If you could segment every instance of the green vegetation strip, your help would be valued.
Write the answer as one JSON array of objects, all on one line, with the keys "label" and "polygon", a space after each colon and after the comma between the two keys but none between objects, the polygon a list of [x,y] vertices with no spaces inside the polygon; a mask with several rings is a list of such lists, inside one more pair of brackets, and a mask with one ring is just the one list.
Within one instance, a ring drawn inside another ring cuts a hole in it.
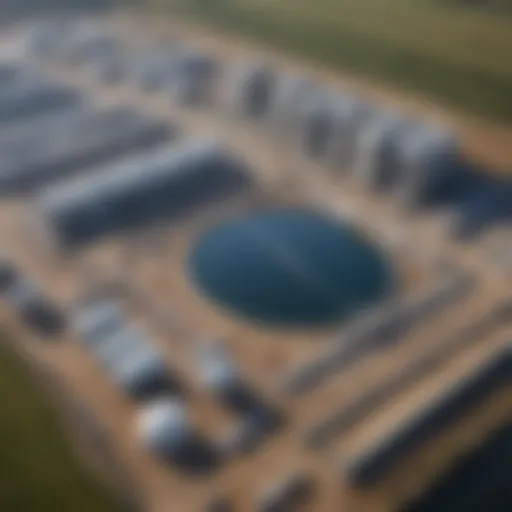
[{"label": "green vegetation strip", "polygon": [[[349,70],[393,84],[420,91],[433,98],[505,123],[512,123],[512,75],[508,69],[511,64],[508,58],[503,58],[503,69],[486,69],[480,60],[474,63],[470,62],[470,52],[453,51],[453,38],[457,39],[456,33],[446,45],[446,58],[438,49],[420,48],[420,40],[413,40],[408,44],[398,37],[394,38],[375,26],[375,31],[362,29],[360,20],[356,31],[352,24],[343,18],[343,10],[336,10],[330,17],[313,10],[310,15],[302,9],[292,7],[289,2],[275,0],[259,1],[256,9],[254,1],[230,0],[148,0],[154,6],[167,9],[172,13],[193,18],[221,28],[239,33],[270,45],[279,46],[298,55],[326,63],[343,70]],[[511,37],[501,43],[501,50],[512,58],[512,22],[510,28]],[[436,27],[431,7],[427,23],[432,23],[431,38],[437,39]],[[407,25],[407,16],[404,14],[396,25],[397,34]],[[492,30],[493,19],[481,19],[486,28],[482,36]],[[460,26],[461,46],[471,35]],[[433,12],[438,14],[440,24],[448,9],[441,8]],[[368,16],[369,22],[376,23],[362,9],[361,17]],[[494,57],[490,48],[489,60]],[[511,51],[506,50],[509,42]]]},{"label": "green vegetation strip", "polygon": [[0,511],[12,512],[111,512],[120,508],[112,497],[83,469],[75,458],[57,421],[21,362],[0,342],[0,391],[2,398],[0,420]]}]

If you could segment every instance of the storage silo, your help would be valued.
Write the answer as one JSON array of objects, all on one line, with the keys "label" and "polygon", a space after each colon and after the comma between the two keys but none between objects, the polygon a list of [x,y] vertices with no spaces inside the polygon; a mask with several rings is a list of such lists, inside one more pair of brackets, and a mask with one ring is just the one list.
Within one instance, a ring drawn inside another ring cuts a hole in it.
[{"label": "storage silo", "polygon": [[240,116],[255,120],[260,120],[269,116],[273,110],[274,91],[276,79],[274,70],[266,64],[258,62],[246,62],[237,62],[225,77],[227,82],[224,88],[226,92],[226,101],[236,116]]},{"label": "storage silo", "polygon": [[176,399],[158,399],[144,407],[139,414],[138,421],[138,430],[141,441],[153,454],[163,461],[175,464],[182,469],[195,472],[212,469],[218,460],[211,446],[195,432],[184,404]]},{"label": "storage silo", "polygon": [[126,60],[126,74],[125,78],[131,83],[143,90],[148,92],[152,91],[163,90],[172,82],[178,70],[181,57],[186,49],[180,45],[173,45],[165,48],[142,48],[134,49],[132,55]]},{"label": "storage silo", "polygon": [[316,95],[320,94],[320,90],[318,86],[308,80],[296,75],[285,75],[278,78],[275,87],[275,95],[274,106],[272,114],[273,122],[277,132],[289,140],[296,141],[299,126],[303,123],[305,105],[309,104]]},{"label": "storage silo", "polygon": [[330,108],[333,118],[334,131],[331,144],[327,151],[327,162],[337,169],[344,171],[352,171],[356,163],[357,151],[357,143],[360,135],[366,126],[371,122],[374,112],[372,107],[356,98],[353,98],[346,95],[336,95],[333,98]]},{"label": "storage silo", "polygon": [[192,105],[210,103],[214,98],[216,83],[220,73],[220,62],[213,57],[207,54],[195,51],[184,51],[182,55],[178,57],[176,65],[176,73],[171,77],[169,86],[171,98],[178,103],[184,105]]},{"label": "storage silo", "polygon": [[230,196],[247,188],[252,184],[251,176],[244,165],[228,151],[211,142],[196,140],[183,145],[162,150],[107,170],[101,170],[56,186],[40,194],[38,202],[43,217],[47,219],[64,246],[72,246],[90,241],[103,235],[136,227],[160,218],[181,217],[193,209]]},{"label": "storage silo", "polygon": [[419,126],[415,129],[411,129],[401,140],[398,163],[398,178],[395,190],[398,198],[407,207],[418,207],[430,202],[435,202],[436,198],[442,191],[443,185],[452,179],[459,172],[459,149],[456,139],[453,134],[435,127],[425,126]]},{"label": "storage silo", "polygon": [[187,410],[184,404],[175,400],[168,400],[160,399],[144,407],[139,416],[138,421],[138,429],[141,440],[155,455],[164,457],[173,456],[181,451],[183,446],[189,441],[191,434],[191,426]]},{"label": "storage silo", "polygon": [[372,188],[387,189],[393,186],[398,176],[398,152],[401,139],[407,132],[409,125],[404,119],[388,114],[383,114],[368,123],[361,131],[357,138],[355,162],[355,174],[357,181]]},{"label": "storage silo", "polygon": [[323,161],[327,158],[329,150],[334,140],[336,125],[335,127],[336,120],[332,110],[332,97],[330,93],[324,91],[313,96],[304,105],[302,110],[301,137],[301,146],[303,151],[306,156],[314,160]]}]

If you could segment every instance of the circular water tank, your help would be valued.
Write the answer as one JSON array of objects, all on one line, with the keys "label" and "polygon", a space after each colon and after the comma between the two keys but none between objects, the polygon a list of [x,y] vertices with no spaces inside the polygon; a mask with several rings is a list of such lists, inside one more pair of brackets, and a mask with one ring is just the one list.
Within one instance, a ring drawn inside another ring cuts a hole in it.
[{"label": "circular water tank", "polygon": [[370,241],[349,226],[320,213],[301,209],[272,209],[235,218],[211,229],[201,238],[191,253],[190,262],[191,273],[201,290],[224,307],[249,319],[269,324],[300,327],[331,324],[378,302],[391,291],[392,273],[386,256]]}]

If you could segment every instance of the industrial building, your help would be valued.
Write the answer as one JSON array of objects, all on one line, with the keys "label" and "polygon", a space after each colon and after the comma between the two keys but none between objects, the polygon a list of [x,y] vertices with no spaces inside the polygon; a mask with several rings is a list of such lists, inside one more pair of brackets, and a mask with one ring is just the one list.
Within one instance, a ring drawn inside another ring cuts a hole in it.
[{"label": "industrial building", "polygon": [[84,243],[104,234],[121,231],[167,216],[178,218],[191,210],[209,202],[226,198],[251,186],[250,176],[243,165],[221,148],[208,141],[194,141],[183,146],[167,148],[121,165],[114,169],[104,170],[63,183],[56,187],[43,191],[38,199],[42,214],[48,218],[50,226],[54,228],[63,245]]},{"label": "industrial building", "polygon": [[[484,495],[487,489],[502,497],[507,468],[502,456],[481,454],[479,449],[510,423],[512,297],[505,267],[491,266],[484,235],[497,226],[509,235],[512,199],[510,181],[483,174],[466,165],[461,145],[452,130],[279,67],[271,60],[230,56],[184,39],[133,44],[131,30],[88,22],[30,26],[25,32],[25,57],[0,65],[0,231],[0,306],[21,350],[56,373],[107,428],[113,447],[144,492],[147,512],[167,512],[169,503],[181,512],[339,510],[350,512],[465,512],[460,486],[471,486],[474,501],[495,512]],[[438,481],[474,456],[484,461],[494,479],[480,488],[467,475],[477,470],[458,469],[445,483]],[[508,450],[508,433],[498,435],[499,452]],[[125,107],[109,104],[122,88]],[[443,225],[435,221],[440,211],[449,212]],[[56,246],[47,257],[41,242]]]}]

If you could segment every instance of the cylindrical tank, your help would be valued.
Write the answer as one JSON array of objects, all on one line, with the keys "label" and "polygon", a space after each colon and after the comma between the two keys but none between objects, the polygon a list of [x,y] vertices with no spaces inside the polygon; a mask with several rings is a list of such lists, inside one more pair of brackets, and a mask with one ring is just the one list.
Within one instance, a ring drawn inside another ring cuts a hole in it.
[{"label": "cylindrical tank", "polygon": [[357,149],[357,145],[358,139],[365,126],[371,121],[374,112],[371,106],[355,98],[348,97],[347,95],[336,95],[333,99],[330,109],[333,117],[334,132],[332,137],[332,141],[327,151],[327,161],[336,168],[343,171],[352,171],[356,163]]},{"label": "cylindrical tank", "polygon": [[459,153],[457,141],[454,136],[446,131],[426,126],[410,130],[402,139],[399,152],[398,176],[396,190],[398,198],[408,207],[417,207],[434,200],[436,194],[445,182],[458,172],[458,159]]},{"label": "cylindrical tank", "polygon": [[406,132],[408,124],[405,120],[389,114],[383,114],[368,123],[362,130],[357,138],[355,164],[356,177],[359,182],[367,186],[387,189],[393,186],[398,176],[398,148],[401,138]]},{"label": "cylindrical tank", "polygon": [[126,68],[126,78],[132,83],[145,91],[164,90],[174,79],[178,70],[181,57],[185,51],[184,47],[177,45],[164,48],[139,48],[133,52],[131,58],[127,59]]},{"label": "cylindrical tank", "polygon": [[335,117],[332,111],[332,96],[327,91],[313,95],[302,108],[302,138],[301,146],[304,154],[308,157],[318,161],[324,161],[327,157],[329,149],[333,142],[335,133]]},{"label": "cylindrical tank", "polygon": [[251,119],[262,119],[267,117],[271,112],[273,107],[274,89],[276,80],[274,70],[262,63],[256,62],[239,62],[234,65],[231,71],[226,77],[227,82],[225,88],[227,96],[226,100],[231,104],[231,108],[235,114],[247,117]]},{"label": "cylindrical tank", "polygon": [[182,146],[169,148],[137,159],[109,170],[102,170],[53,188],[41,194],[38,202],[42,212],[56,231],[64,245],[74,245],[87,242],[102,235],[134,227],[158,218],[183,215],[193,208],[238,192],[251,184],[250,176],[243,165],[228,152],[211,142],[195,141]]},{"label": "cylindrical tank", "polygon": [[188,105],[192,105],[208,103],[214,99],[214,92],[216,80],[218,78],[220,69],[220,63],[211,56],[203,53],[192,51],[188,51],[183,53],[179,59],[175,76],[170,81],[170,93],[173,100],[181,104]]},{"label": "cylindrical tank", "polygon": [[275,91],[274,108],[272,113],[273,123],[278,133],[283,136],[294,141],[297,135],[299,126],[301,126],[304,120],[304,107],[311,102],[312,98],[319,94],[319,90],[318,86],[301,77],[294,75],[284,75],[277,80]]},{"label": "cylindrical tank", "polygon": [[185,405],[176,399],[159,399],[144,407],[139,415],[138,422],[139,435],[144,445],[161,460],[176,464],[180,469],[194,473],[208,471],[212,469],[218,461],[215,453],[211,446],[194,432]]},{"label": "cylindrical tank", "polygon": [[176,400],[160,399],[149,404],[143,408],[139,415],[138,422],[138,428],[141,441],[156,455],[163,458],[172,457],[181,451],[183,446],[190,441],[192,427],[191,426],[188,413],[183,403]]}]

